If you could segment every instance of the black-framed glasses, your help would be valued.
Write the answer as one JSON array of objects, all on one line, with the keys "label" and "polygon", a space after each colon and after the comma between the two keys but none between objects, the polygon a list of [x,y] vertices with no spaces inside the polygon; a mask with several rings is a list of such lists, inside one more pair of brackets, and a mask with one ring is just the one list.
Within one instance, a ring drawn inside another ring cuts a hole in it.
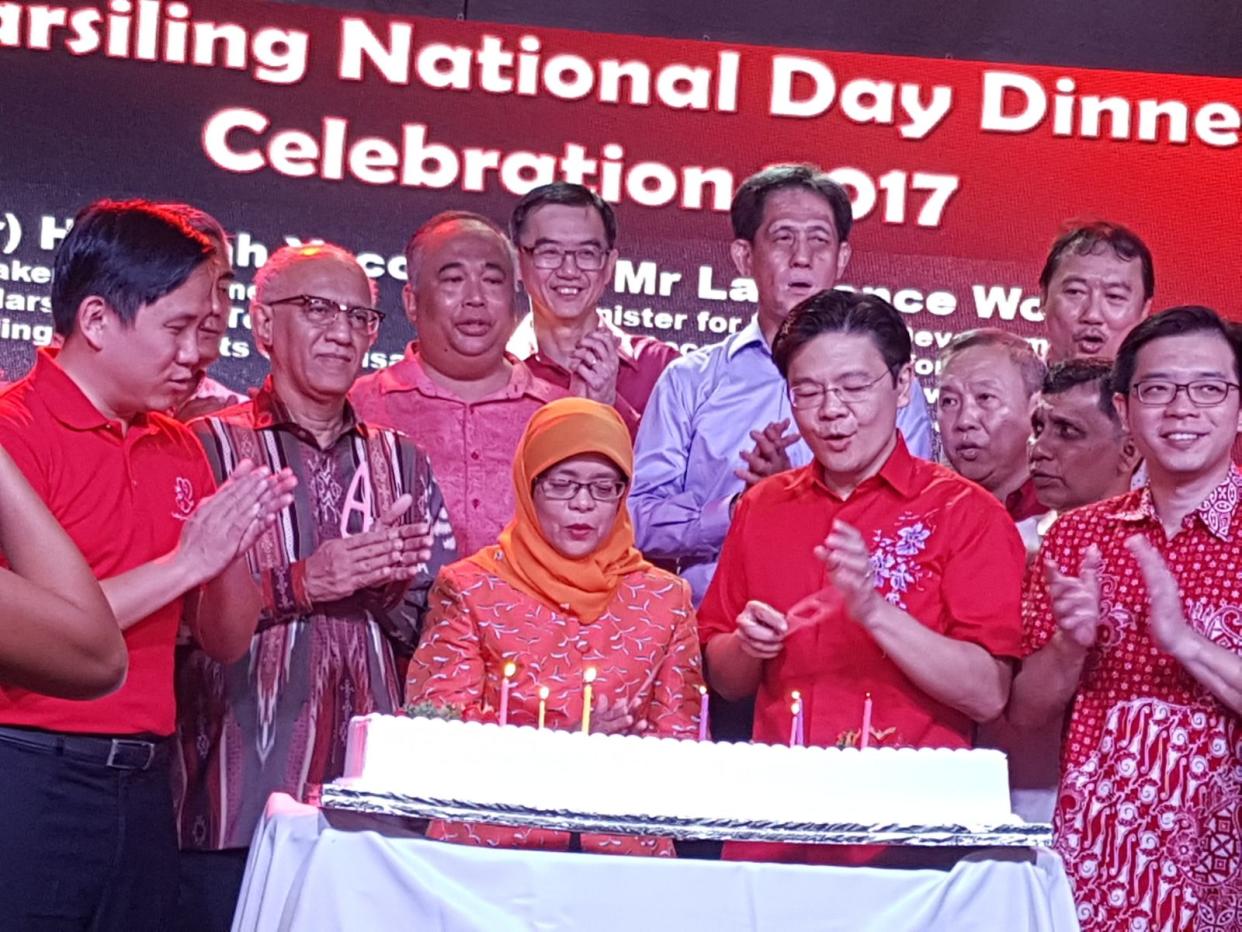
[{"label": "black-framed glasses", "polygon": [[886,370],[871,380],[859,379],[852,379],[841,385],[835,386],[826,386],[813,383],[799,383],[788,388],[788,394],[792,408],[798,410],[814,410],[820,407],[829,393],[835,394],[840,403],[847,406],[861,403],[868,400],[876,384],[891,373]]},{"label": "black-framed glasses", "polygon": [[586,489],[590,497],[597,502],[614,502],[620,499],[626,487],[625,481],[611,479],[582,482],[557,477],[541,479],[539,485],[547,499],[557,501],[565,501],[574,499],[582,489]]},{"label": "black-framed glasses", "polygon": [[519,246],[521,250],[531,257],[534,267],[549,270],[560,269],[567,256],[572,256],[577,268],[584,271],[594,271],[602,269],[607,257],[607,251],[597,246],[586,246],[573,249],[566,249],[546,244],[533,247]]},{"label": "black-framed glasses", "polygon": [[1191,403],[1198,407],[1211,407],[1224,403],[1231,390],[1239,390],[1239,384],[1220,379],[1200,379],[1185,383],[1181,383],[1160,379],[1145,379],[1134,384],[1130,391],[1141,405],[1148,406],[1164,406],[1172,403],[1179,392],[1184,390]]},{"label": "black-framed glasses", "polygon": [[307,320],[314,326],[324,328],[331,326],[341,313],[345,314],[351,328],[355,331],[370,334],[377,333],[380,325],[385,316],[383,312],[371,307],[342,303],[321,296],[301,294],[262,302],[270,306],[281,304],[292,304],[298,306]]}]

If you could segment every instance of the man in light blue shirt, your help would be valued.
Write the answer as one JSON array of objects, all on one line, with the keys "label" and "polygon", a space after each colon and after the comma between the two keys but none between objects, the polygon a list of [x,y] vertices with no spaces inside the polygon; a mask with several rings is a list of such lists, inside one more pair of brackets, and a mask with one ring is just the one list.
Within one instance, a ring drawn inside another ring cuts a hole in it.
[{"label": "man in light blue shirt", "polygon": [[[783,380],[772,359],[770,345],[779,326],[796,304],[837,283],[850,258],[851,209],[846,191],[812,165],[787,165],[768,168],[747,179],[736,192],[730,212],[735,237],[729,251],[739,274],[753,278],[758,294],[757,313],[747,326],[721,343],[700,349],[670,364],[656,384],[637,434],[635,472],[630,502],[639,547],[650,558],[677,564],[699,604],[712,577],[736,500],[746,488],[770,474],[811,462],[811,451],[792,428],[791,411]],[[897,424],[912,454],[930,459],[934,448],[931,420],[924,395],[915,383],[909,404],[900,410]]]}]

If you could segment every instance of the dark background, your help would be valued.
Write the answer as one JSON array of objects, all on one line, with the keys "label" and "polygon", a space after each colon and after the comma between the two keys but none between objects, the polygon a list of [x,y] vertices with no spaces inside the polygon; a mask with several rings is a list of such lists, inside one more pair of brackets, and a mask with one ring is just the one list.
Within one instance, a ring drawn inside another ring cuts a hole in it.
[{"label": "dark background", "polygon": [[298,0],[303,5],[641,35],[793,47],[991,61],[1223,76],[1242,76],[1242,6],[1232,0],[965,0],[756,0],[745,4],[736,0],[392,0],[362,2]]}]

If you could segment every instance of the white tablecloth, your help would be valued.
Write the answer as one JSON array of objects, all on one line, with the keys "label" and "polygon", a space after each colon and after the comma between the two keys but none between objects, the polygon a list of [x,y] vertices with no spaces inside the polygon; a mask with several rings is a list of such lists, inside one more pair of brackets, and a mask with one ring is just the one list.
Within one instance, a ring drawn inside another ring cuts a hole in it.
[{"label": "white tablecloth", "polygon": [[394,819],[322,811],[274,794],[254,838],[233,932],[256,930],[485,930],[491,932],[514,930],[713,930],[836,930],[852,932],[949,932],[1067,932],[1079,929],[1067,880],[1057,856],[1050,851],[973,854],[949,871],[819,867],[492,850],[434,842],[416,836]]}]

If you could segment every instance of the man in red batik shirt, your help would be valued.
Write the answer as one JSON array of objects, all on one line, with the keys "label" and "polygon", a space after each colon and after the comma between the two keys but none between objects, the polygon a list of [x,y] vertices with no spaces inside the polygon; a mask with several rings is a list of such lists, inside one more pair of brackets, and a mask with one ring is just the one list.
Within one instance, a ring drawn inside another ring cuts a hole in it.
[{"label": "man in red batik shirt", "polygon": [[[908,402],[912,376],[910,335],[898,311],[878,297],[825,290],[794,308],[775,336],[772,355],[788,385],[794,417],[815,458],[811,465],[765,478],[742,496],[699,616],[709,682],[731,701],[756,694],[754,741],[784,744],[790,735],[790,692],[800,691],[809,745],[857,746],[867,693],[873,700],[870,747],[970,747],[975,724],[999,716],[1008,696],[1012,661],[1020,650],[1019,604],[1024,557],[1021,541],[999,500],[947,468],[911,456],[896,429],[897,410]],[[729,842],[724,857],[836,863],[874,859],[875,849]],[[820,617],[805,621],[788,613],[801,599],[818,591],[824,596]]]},{"label": "man in red batik shirt", "polygon": [[1123,340],[1112,372],[1117,407],[1147,465],[1148,481],[1141,489],[1062,515],[1045,540],[1022,605],[1028,656],[1015,680],[1008,717],[1017,725],[1036,726],[1070,709],[1054,825],[1056,846],[1066,862],[1084,932],[1139,928],[1204,932],[1242,929],[1242,806],[1239,785],[1242,768],[1242,510],[1242,478],[1230,461],[1231,447],[1242,423],[1238,394],[1242,373],[1242,335],[1207,308],[1182,306],[1139,323]]}]

